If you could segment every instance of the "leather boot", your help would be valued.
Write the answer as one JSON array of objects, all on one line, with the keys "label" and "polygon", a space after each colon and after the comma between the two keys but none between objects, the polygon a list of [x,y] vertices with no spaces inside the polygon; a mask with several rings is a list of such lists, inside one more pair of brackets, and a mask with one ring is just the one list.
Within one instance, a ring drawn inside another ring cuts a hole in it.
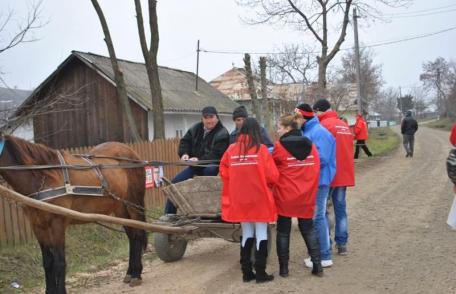
[{"label": "leather boot", "polygon": [[279,275],[282,277],[288,277],[289,273],[288,269],[289,255],[289,243],[290,235],[282,232],[277,232],[276,242],[277,254],[279,262]]},{"label": "leather boot", "polygon": [[242,247],[242,243],[241,241],[240,258],[240,262],[243,276],[243,280],[244,282],[248,282],[255,279],[255,274],[252,270],[252,266],[251,255],[252,249],[255,242],[254,238],[248,238],[245,243],[245,247]]},{"label": "leather boot", "polygon": [[321,264],[321,260],[319,243],[315,233],[313,225],[313,221],[311,220],[300,220],[298,223],[301,234],[306,244],[311,260],[313,264],[312,274],[320,277],[323,276],[323,268]]},{"label": "leather boot", "polygon": [[261,240],[259,246],[259,250],[258,248],[255,252],[255,261],[256,281],[257,283],[261,283],[271,281],[274,279],[274,276],[266,273],[266,266],[268,253],[268,249],[267,247],[268,241],[266,240]]}]

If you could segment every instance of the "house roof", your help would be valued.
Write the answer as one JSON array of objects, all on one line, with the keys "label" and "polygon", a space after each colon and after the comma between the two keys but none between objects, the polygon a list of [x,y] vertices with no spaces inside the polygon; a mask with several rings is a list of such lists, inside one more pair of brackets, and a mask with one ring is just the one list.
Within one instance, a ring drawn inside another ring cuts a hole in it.
[{"label": "house roof", "polygon": [[[163,107],[166,112],[200,112],[202,108],[210,105],[216,107],[219,113],[231,114],[233,110],[238,104],[200,78],[198,80],[198,91],[195,91],[195,85],[196,75],[190,72],[159,66],[159,75],[163,99]],[[148,77],[147,74],[145,64],[126,60],[118,59],[119,66],[123,72],[129,98],[134,101],[145,110],[152,110],[152,104]],[[48,82],[69,62],[75,58],[80,60],[115,86],[114,75],[109,57],[76,51],[72,51],[72,53],[30,96],[27,100],[32,99],[35,94]]]}]

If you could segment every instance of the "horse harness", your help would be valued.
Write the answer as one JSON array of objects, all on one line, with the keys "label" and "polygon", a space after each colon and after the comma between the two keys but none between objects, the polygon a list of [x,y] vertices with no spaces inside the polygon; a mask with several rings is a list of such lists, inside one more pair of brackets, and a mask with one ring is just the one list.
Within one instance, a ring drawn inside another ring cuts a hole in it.
[{"label": "horse harness", "polygon": [[101,172],[100,167],[91,160],[89,159],[90,155],[80,157],[87,162],[92,168],[95,172],[100,181],[101,186],[87,186],[71,185],[68,169],[66,166],[66,163],[63,156],[60,151],[57,151],[58,158],[60,163],[64,181],[64,186],[53,188],[48,189],[36,192],[29,195],[29,197],[39,200],[45,201],[63,196],[72,195],[94,196],[96,197],[105,196],[108,186],[108,184]]}]

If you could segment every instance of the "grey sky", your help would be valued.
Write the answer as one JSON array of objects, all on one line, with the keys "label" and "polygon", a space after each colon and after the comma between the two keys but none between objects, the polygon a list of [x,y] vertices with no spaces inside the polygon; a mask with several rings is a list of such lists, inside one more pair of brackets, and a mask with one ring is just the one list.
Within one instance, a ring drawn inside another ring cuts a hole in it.
[{"label": "grey sky", "polygon": [[[196,56],[196,40],[200,39],[202,49],[259,52],[270,52],[281,44],[309,40],[300,33],[287,28],[274,28],[268,25],[256,26],[249,26],[242,23],[239,17],[244,11],[236,5],[234,0],[160,0],[158,6],[160,36],[159,65],[167,66],[195,72]],[[89,0],[44,0],[42,16],[50,22],[36,35],[41,38],[38,42],[24,44],[0,55],[0,70],[4,73],[3,78],[9,86],[24,89],[31,89],[37,86],[74,50],[108,55],[97,16]],[[383,75],[387,86],[402,86],[405,91],[414,85],[420,85],[419,76],[423,62],[441,56],[448,59],[455,59],[456,29],[448,32],[429,37],[373,48],[376,53],[374,61],[383,65]],[[414,4],[407,9],[388,10],[387,13],[407,13],[415,11],[428,11],[437,7],[446,7],[447,12],[422,16],[395,18],[389,23],[378,22],[367,26],[363,25],[364,20],[360,18],[360,41],[364,44],[371,44],[402,39],[438,31],[456,26],[456,4],[454,0],[415,0]],[[142,62],[142,56],[138,39],[133,1],[100,0],[109,24],[116,49],[117,57]],[[200,59],[200,75],[208,81],[232,67],[233,62],[236,66],[243,66],[242,55],[225,55],[202,53]],[[30,1],[18,0],[2,0],[0,4],[0,11],[2,15],[10,9],[14,10],[16,19],[25,14]],[[353,29],[350,25],[344,47],[351,47],[353,43]],[[10,26],[6,29],[11,32],[15,26]]]}]

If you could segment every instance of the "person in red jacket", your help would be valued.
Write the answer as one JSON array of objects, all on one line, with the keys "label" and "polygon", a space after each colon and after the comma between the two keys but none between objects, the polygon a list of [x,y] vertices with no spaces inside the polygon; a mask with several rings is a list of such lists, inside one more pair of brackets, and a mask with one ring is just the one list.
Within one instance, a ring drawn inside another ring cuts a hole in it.
[{"label": "person in red jacket", "polygon": [[278,132],[280,139],[276,142],[272,155],[280,174],[279,180],[274,188],[273,192],[278,212],[276,245],[280,269],[279,274],[283,277],[288,277],[289,245],[292,217],[298,217],[298,227],[305,242],[313,264],[312,274],[322,276],[323,272],[318,241],[313,224],[313,218],[315,210],[316,196],[318,188],[320,171],[320,162],[317,149],[307,137],[302,136],[295,115],[288,114],[281,117],[278,124]]},{"label": "person in red jacket", "polygon": [[355,151],[354,158],[357,159],[359,155],[359,152],[360,146],[369,158],[373,155],[372,154],[368,148],[367,144],[368,134],[368,129],[367,124],[362,115],[362,114],[358,113],[356,117],[356,121],[354,127],[354,138],[356,141],[356,146]]},{"label": "person in red jacket", "polygon": [[348,220],[346,206],[346,187],[355,186],[355,181],[353,151],[353,135],[347,124],[338,118],[337,112],[330,109],[331,105],[327,99],[319,99],[313,106],[315,113],[316,111],[322,125],[330,131],[336,140],[336,174],[331,184],[330,196],[333,204],[335,216],[335,240],[339,255],[347,255],[348,227]]},{"label": "person in red jacket", "polygon": [[[258,122],[253,118],[246,118],[235,143],[231,144],[223,156],[220,163],[220,173],[223,183],[221,203],[222,219],[228,222],[240,222],[242,229],[241,254],[241,266],[244,283],[256,279],[257,283],[271,281],[274,277],[265,272],[268,252],[267,245],[267,230],[268,222],[275,222],[277,218],[277,209],[270,187],[274,186],[278,180],[279,174],[276,166],[266,146],[262,144],[260,128]],[[255,274],[252,270],[251,254],[254,243],[256,237],[255,264]]]},{"label": "person in red jacket", "polygon": [[452,127],[450,135],[450,143],[454,146],[456,147],[456,122]]}]

